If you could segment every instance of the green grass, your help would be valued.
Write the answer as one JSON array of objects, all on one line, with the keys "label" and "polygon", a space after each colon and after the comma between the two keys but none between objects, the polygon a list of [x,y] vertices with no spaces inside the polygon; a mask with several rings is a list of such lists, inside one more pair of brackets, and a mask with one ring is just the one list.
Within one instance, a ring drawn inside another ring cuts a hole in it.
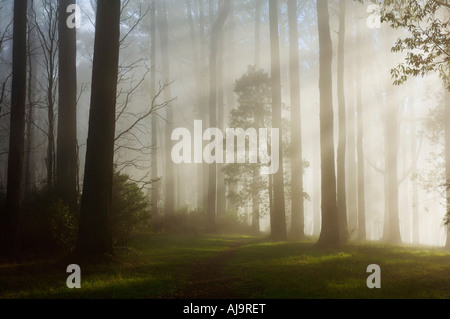
[{"label": "green grass", "polygon": [[[388,246],[377,244],[359,244],[351,245],[338,249],[320,249],[313,243],[277,243],[264,242],[247,245],[240,250],[227,269],[228,272],[241,274],[234,287],[241,297],[252,298],[334,298],[450,298],[450,253],[437,249],[430,249]],[[365,273],[369,264],[378,264],[381,269],[381,289],[368,289],[366,282],[367,278],[371,273]]]},{"label": "green grass", "polygon": [[[0,298],[171,298],[176,292],[189,286],[189,276],[200,262],[216,257],[228,250],[232,244],[238,241],[243,244],[233,253],[220,261],[226,264],[220,268],[221,276],[232,279],[229,285],[233,292],[232,298],[296,298],[450,298],[450,253],[440,249],[420,248],[374,244],[356,244],[337,249],[319,249],[313,241],[273,243],[263,238],[236,236],[206,236],[142,235],[135,238],[127,249],[118,249],[112,262],[90,265],[81,264],[82,288],[70,290],[66,286],[66,266],[76,260],[36,260],[19,264],[0,264]],[[381,268],[381,289],[368,289],[365,281],[369,275],[366,271],[369,264],[378,264]]]},{"label": "green grass", "polygon": [[206,237],[197,237],[154,235],[145,235],[135,238],[128,249],[117,249],[116,254],[112,262],[90,265],[81,265],[81,289],[67,289],[66,280],[70,274],[66,274],[66,268],[70,263],[78,264],[76,260],[65,261],[51,260],[35,261],[17,265],[0,265],[0,298],[163,298],[169,296],[175,292],[178,286],[183,285],[188,271],[194,262],[213,256],[229,246],[230,238],[222,238],[214,236]]}]

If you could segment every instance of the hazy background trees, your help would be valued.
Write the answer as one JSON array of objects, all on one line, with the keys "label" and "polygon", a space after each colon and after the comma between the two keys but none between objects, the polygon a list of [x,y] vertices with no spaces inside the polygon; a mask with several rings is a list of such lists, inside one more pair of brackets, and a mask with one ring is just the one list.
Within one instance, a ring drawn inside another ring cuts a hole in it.
[{"label": "hazy background trees", "polygon": [[[69,13],[64,10],[73,0],[29,0],[25,31],[12,23],[14,1],[0,1],[0,187],[8,207],[14,202],[16,212],[24,202],[23,219],[29,220],[36,193],[46,188],[49,206],[69,208],[74,219],[88,215],[85,200],[90,184],[105,179],[103,186],[93,187],[105,193],[102,227],[108,223],[114,172],[137,186],[150,202],[154,231],[164,230],[177,223],[184,228],[190,219],[194,228],[220,231],[225,221],[234,223],[236,229],[243,225],[254,233],[270,233],[273,240],[297,239],[307,236],[319,237],[321,243],[332,244],[359,239],[444,245],[448,237],[444,224],[448,203],[445,189],[448,142],[445,122],[448,99],[448,2],[429,0],[420,5],[413,2],[384,1],[375,13],[368,10],[369,2],[351,1],[271,1],[253,0],[117,1],[114,28],[106,26],[104,44],[95,46],[94,34],[102,29],[96,15],[103,10],[111,10],[113,4],[80,0],[76,2],[81,8],[81,27],[75,30],[64,26]],[[173,164],[171,132],[180,126],[192,131],[195,120],[203,120],[203,130],[209,127],[280,127],[280,168],[275,175],[260,176],[261,165],[187,163]],[[104,86],[109,90],[107,103],[95,103],[97,76],[106,76],[116,70],[118,79]],[[118,40],[117,62],[98,71],[96,64],[106,62],[112,50],[101,53],[111,42],[113,29]],[[23,81],[23,66],[25,70],[25,88],[20,89],[20,112],[16,114],[17,76]],[[14,39],[20,36],[25,57],[14,52]],[[383,21],[379,28],[366,23],[379,14]],[[90,114],[99,112],[98,124],[90,123]],[[20,194],[21,184],[26,192],[22,202]],[[105,227],[105,238],[110,236],[111,228]],[[100,111],[93,105],[101,105],[109,110]],[[99,130],[93,146],[93,130]],[[8,165],[10,156],[17,160]],[[98,160],[96,168],[89,166]]]}]

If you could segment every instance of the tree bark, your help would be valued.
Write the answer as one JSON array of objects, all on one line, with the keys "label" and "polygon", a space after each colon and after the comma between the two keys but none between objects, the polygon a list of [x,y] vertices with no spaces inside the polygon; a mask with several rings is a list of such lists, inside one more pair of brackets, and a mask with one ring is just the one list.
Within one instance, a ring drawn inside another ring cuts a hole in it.
[{"label": "tree bark", "polygon": [[303,167],[302,163],[303,159],[302,150],[302,134],[300,96],[300,71],[298,47],[298,29],[297,21],[298,17],[297,12],[297,0],[288,0],[288,7],[289,32],[290,46],[290,65],[289,69],[290,77],[291,120],[291,166],[291,189],[292,197],[291,237],[297,239],[303,238],[305,234],[304,227],[304,211],[303,188]]},{"label": "tree bark", "polygon": [[321,160],[321,195],[322,217],[322,226],[318,244],[322,246],[336,246],[339,242],[338,211],[336,197],[336,185],[335,166],[333,120],[332,89],[332,43],[330,33],[328,5],[328,1],[317,1],[317,7],[319,31],[319,47],[320,55],[319,59],[320,67],[319,83],[320,99],[320,138]]},{"label": "tree bark", "polygon": [[261,54],[260,55],[261,39],[261,19],[262,1],[260,0],[255,0],[256,4],[255,13],[255,64],[258,68],[260,66]]},{"label": "tree bark", "polygon": [[120,0],[98,0],[97,5],[93,68],[92,77],[91,100],[84,180],[84,187],[81,200],[79,230],[77,245],[77,251],[81,256],[90,258],[112,253],[112,247],[110,223],[111,198],[113,175],[114,142],[115,134],[115,118],[118,70],[120,30]]},{"label": "tree bark", "polygon": [[[151,41],[151,69],[152,67],[151,76],[150,91],[151,99],[154,99],[156,92],[156,24],[156,0],[153,0],[151,6],[150,12],[151,16],[151,35],[150,33]],[[158,123],[157,114],[153,114],[151,118],[152,151],[151,158],[151,176],[152,180],[157,180],[158,176]],[[152,185],[151,194],[151,212],[154,217],[159,216],[159,198],[160,182],[156,182]]]},{"label": "tree bark", "polygon": [[23,169],[24,147],[25,119],[26,85],[27,61],[26,57],[27,47],[26,39],[27,25],[27,0],[14,0],[14,7],[13,38],[13,66],[11,100],[10,135],[8,161],[8,173],[6,199],[5,209],[0,211],[0,254],[9,257],[13,257],[19,252],[19,220],[21,211],[21,207],[23,188]]},{"label": "tree bark", "polygon": [[347,136],[346,127],[346,111],[344,85],[344,61],[345,39],[345,27],[346,11],[345,0],[340,0],[339,5],[340,11],[339,15],[338,50],[337,90],[338,100],[339,135],[337,154],[337,191],[338,213],[338,218],[340,238],[341,243],[347,242],[348,238],[347,211],[346,200],[346,174],[345,170],[346,148],[346,140]]},{"label": "tree bark", "polygon": [[[26,145],[25,149],[24,188],[24,196],[27,197],[31,194],[32,186],[36,180],[36,163],[33,148],[35,136],[35,131],[33,126],[35,115],[35,101],[36,97],[37,75],[36,68],[37,70],[37,63],[36,59],[33,55],[36,49],[37,43],[37,37],[35,29],[28,23],[27,27],[28,31],[27,48],[28,76],[27,98],[29,107],[28,108],[28,112],[26,116]],[[33,2],[28,2],[28,18],[31,20],[30,10]]]},{"label": "tree bark", "polygon": [[445,144],[445,162],[446,186],[445,184],[446,190],[446,223],[447,235],[446,239],[445,248],[450,250],[450,222],[449,224],[450,218],[450,184],[450,94],[447,90],[444,94],[445,104],[444,118],[445,118],[444,124]]},{"label": "tree bark", "polygon": [[412,193],[412,240],[414,244],[419,244],[420,240],[419,221],[419,205],[418,194],[417,171],[417,159],[416,155],[417,151],[417,134],[415,114],[415,108],[414,101],[411,99],[410,104],[411,126],[410,139],[412,167],[411,173],[412,173],[411,189]]},{"label": "tree bark", "polygon": [[285,240],[287,236],[286,231],[285,206],[284,191],[283,163],[282,146],[281,104],[281,76],[280,55],[280,51],[278,27],[278,1],[269,1],[270,42],[271,52],[271,71],[272,93],[272,126],[275,128],[279,128],[279,141],[272,141],[272,143],[277,143],[280,148],[279,157],[279,168],[273,177],[273,196],[274,212],[273,223],[271,226],[271,233],[272,239],[278,241]]},{"label": "tree bark", "polygon": [[356,94],[357,116],[357,169],[358,183],[357,181],[358,189],[357,193],[358,195],[358,204],[357,208],[358,220],[358,240],[366,240],[365,193],[365,174],[364,151],[364,128],[363,113],[362,88],[362,66],[361,43],[362,36],[361,29],[362,27],[360,22],[357,29],[356,40],[357,55],[356,58]]},{"label": "tree bark", "polygon": [[[174,215],[175,205],[175,185],[174,166],[171,157],[171,152],[173,143],[171,139],[171,135],[173,130],[173,112],[172,105],[167,105],[166,108],[165,142],[165,172],[164,176],[165,182],[165,199],[164,212],[166,217]],[[169,42],[166,2],[160,0],[158,10],[158,24],[160,36],[160,41],[162,65],[162,76],[164,81],[168,81],[170,77],[169,47],[168,49]],[[172,101],[172,96],[170,86],[165,89],[164,95],[166,101]]]},{"label": "tree bark", "polygon": [[78,163],[77,146],[77,78],[76,57],[77,53],[76,46],[76,29],[67,27],[66,21],[68,16],[67,9],[69,5],[76,4],[76,0],[59,0],[59,26],[58,30],[59,34],[59,96],[58,123],[56,177],[57,190],[61,198],[68,203],[72,211],[76,207],[78,202],[77,185]]},{"label": "tree bark", "polygon": [[[229,1],[225,1],[219,11],[216,21],[213,23],[211,31],[210,56],[210,81],[209,104],[209,113],[210,127],[213,128],[217,127],[217,61],[218,41],[227,17],[230,11],[231,6]],[[207,213],[208,225],[211,231],[215,229],[216,208],[217,200],[217,167],[216,163],[209,164],[208,194]]]}]

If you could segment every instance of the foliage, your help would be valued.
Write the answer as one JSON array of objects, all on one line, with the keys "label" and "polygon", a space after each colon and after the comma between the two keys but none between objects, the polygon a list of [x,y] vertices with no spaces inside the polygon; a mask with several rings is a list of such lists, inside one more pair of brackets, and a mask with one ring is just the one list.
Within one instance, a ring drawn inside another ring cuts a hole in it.
[{"label": "foliage", "polygon": [[396,85],[402,84],[411,76],[423,76],[429,73],[438,72],[448,90],[450,90],[450,43],[449,30],[450,22],[449,18],[450,14],[450,2],[447,0],[428,0],[424,1],[410,0],[384,0],[381,10],[381,16],[382,22],[389,22],[392,28],[408,30],[408,36],[398,39],[392,49],[393,52],[402,52],[406,51],[406,57],[404,62],[391,71],[392,76]]},{"label": "foliage", "polygon": [[[155,233],[165,233],[189,235],[196,235],[208,233],[210,229],[207,224],[204,211],[199,209],[192,209],[186,206],[177,209],[173,215],[169,216],[158,216],[153,218],[152,226]],[[236,211],[226,211],[225,213],[216,216],[216,223],[215,228],[216,232],[231,234],[233,233],[244,234],[250,233],[250,229],[246,224],[241,215]]]},{"label": "foliage", "polygon": [[112,195],[111,218],[111,227],[113,243],[117,245],[127,243],[130,237],[133,232],[149,230],[150,226],[151,213],[150,212],[150,204],[144,193],[142,191],[137,184],[131,181],[128,175],[115,172],[113,180]]},{"label": "foliage", "polygon": [[75,245],[78,221],[77,215],[69,211],[69,206],[46,187],[40,189],[34,190],[30,196],[24,200],[22,217],[21,240],[24,251],[53,251],[72,249]]},{"label": "foliage", "polygon": [[444,97],[441,93],[438,97],[438,103],[436,107],[430,109],[428,115],[423,120],[423,129],[422,134],[430,143],[433,149],[428,155],[427,161],[430,165],[428,167],[421,170],[419,174],[418,179],[421,185],[427,192],[436,194],[445,208],[446,204],[445,157],[444,134]]},{"label": "foliage", "polygon": [[[248,66],[247,72],[235,81],[234,90],[237,96],[238,108],[231,111],[229,122],[230,127],[241,128],[245,129],[254,128],[271,127],[271,85],[270,78],[264,70],[253,66]],[[260,202],[260,198],[263,192],[267,192],[268,182],[267,178],[261,178],[260,173],[260,164],[247,163],[245,164],[229,164],[223,169],[226,181],[237,186],[236,191],[230,191],[228,195],[229,199],[234,203],[235,207],[243,207],[253,200]]]},{"label": "foliage", "polygon": [[[67,251],[74,248],[76,242],[78,226],[78,213],[70,211],[69,206],[53,192],[49,191],[46,186],[33,191],[24,201],[22,219],[22,245],[25,251]],[[141,189],[124,174],[116,172],[113,181],[111,214],[110,218],[113,244],[118,245],[125,245],[133,232],[150,229],[150,216],[149,203]]]}]

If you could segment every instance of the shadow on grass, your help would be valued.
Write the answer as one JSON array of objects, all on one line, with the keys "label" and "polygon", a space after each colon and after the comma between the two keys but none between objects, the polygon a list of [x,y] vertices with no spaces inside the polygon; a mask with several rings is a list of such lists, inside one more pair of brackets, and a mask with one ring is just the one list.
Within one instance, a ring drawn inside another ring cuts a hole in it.
[{"label": "shadow on grass", "polygon": [[[448,298],[450,294],[450,254],[441,250],[429,250],[418,248],[401,247],[377,245],[350,245],[335,249],[325,249],[317,247],[314,243],[264,243],[243,247],[228,268],[226,272],[242,274],[235,283],[234,289],[240,292],[240,298],[291,298],[295,299],[324,298],[435,298]],[[381,268],[382,289],[369,289],[366,283],[367,277],[371,274],[366,272],[369,264],[378,264]]]}]

